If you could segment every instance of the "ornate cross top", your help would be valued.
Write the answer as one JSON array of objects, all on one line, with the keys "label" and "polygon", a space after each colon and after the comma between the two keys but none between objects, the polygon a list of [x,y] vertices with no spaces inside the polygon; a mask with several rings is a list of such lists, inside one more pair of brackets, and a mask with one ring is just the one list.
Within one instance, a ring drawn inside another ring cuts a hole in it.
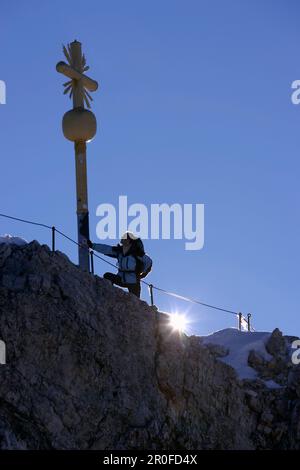
[{"label": "ornate cross top", "polygon": [[73,98],[73,104],[74,108],[79,107],[84,107],[84,102],[88,108],[91,109],[91,102],[93,99],[88,91],[93,92],[98,89],[98,82],[85,75],[85,72],[89,70],[89,66],[86,65],[86,59],[84,54],[82,54],[81,47],[81,43],[76,40],[70,44],[67,44],[67,47],[63,46],[63,51],[68,63],[61,61],[56,65],[56,70],[71,79],[62,85],[65,87],[64,94],[69,93],[70,98]]}]

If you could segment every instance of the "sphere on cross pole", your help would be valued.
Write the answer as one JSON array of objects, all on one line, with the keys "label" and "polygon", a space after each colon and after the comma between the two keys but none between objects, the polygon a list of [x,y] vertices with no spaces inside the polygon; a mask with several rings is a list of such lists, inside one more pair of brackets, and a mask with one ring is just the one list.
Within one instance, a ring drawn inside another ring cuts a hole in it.
[{"label": "sphere on cross pole", "polygon": [[64,114],[62,124],[64,137],[73,142],[84,141],[90,141],[95,136],[97,129],[97,124],[95,115],[91,111],[84,108],[74,108]]}]

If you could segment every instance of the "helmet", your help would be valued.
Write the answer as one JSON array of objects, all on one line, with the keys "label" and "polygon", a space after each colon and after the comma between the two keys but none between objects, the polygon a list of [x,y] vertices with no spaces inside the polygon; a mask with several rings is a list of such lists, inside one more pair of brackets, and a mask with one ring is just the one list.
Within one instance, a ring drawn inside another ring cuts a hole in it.
[{"label": "helmet", "polygon": [[126,231],[122,236],[120,242],[122,245],[124,240],[128,240],[128,239],[132,241],[137,240],[137,238],[132,232]]}]

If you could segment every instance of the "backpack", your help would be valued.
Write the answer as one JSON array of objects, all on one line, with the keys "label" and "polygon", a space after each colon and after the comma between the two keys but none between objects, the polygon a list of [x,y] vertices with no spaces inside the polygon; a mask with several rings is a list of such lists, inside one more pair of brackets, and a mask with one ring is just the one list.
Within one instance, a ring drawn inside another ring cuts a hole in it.
[{"label": "backpack", "polygon": [[140,279],[144,278],[149,274],[152,269],[152,265],[153,263],[151,258],[146,254],[145,253],[142,257],[138,256],[136,257],[137,263],[137,272],[138,276]]},{"label": "backpack", "polygon": [[144,246],[142,241],[141,238],[137,238],[132,241],[133,247],[133,251],[136,257],[137,256],[142,257],[145,253]]},{"label": "backpack", "polygon": [[145,277],[148,275],[152,268],[152,260],[149,256],[145,254],[144,246],[142,241],[141,238],[137,238],[133,240],[133,242],[132,253],[136,260],[136,273],[137,275],[140,279]]}]

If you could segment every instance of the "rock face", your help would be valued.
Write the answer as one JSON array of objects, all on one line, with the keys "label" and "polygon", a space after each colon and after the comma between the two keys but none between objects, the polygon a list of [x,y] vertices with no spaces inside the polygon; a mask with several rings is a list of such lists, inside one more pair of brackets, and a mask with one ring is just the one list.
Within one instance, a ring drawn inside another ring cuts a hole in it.
[{"label": "rock face", "polygon": [[274,360],[272,366],[252,356],[249,360],[263,378],[272,379],[279,384],[278,388],[268,389],[263,380],[240,381],[233,368],[219,360],[226,352],[203,345],[197,336],[190,337],[171,332],[167,316],[101,278],[83,272],[59,252],[52,253],[48,247],[33,242],[24,246],[0,245],[0,338],[6,343],[7,365],[0,365],[0,449],[7,449],[215,449],[300,449],[300,375],[298,366],[293,366],[288,357],[288,341],[277,329],[273,332],[267,347]]}]

